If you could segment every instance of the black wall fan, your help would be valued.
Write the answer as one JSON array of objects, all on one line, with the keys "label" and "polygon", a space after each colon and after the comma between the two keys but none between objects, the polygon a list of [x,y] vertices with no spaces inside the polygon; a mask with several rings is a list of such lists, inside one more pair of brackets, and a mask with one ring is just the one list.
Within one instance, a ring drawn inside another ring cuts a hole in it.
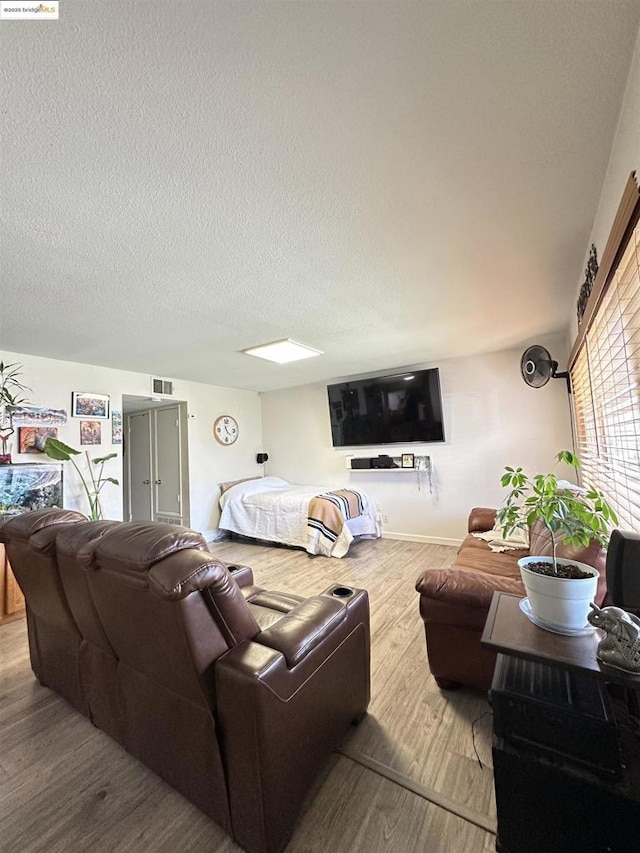
[{"label": "black wall fan", "polygon": [[549,352],[545,347],[538,345],[532,345],[525,350],[521,358],[520,368],[522,377],[528,386],[535,388],[541,388],[552,378],[566,379],[567,387],[570,394],[570,376],[568,372],[557,372],[558,364],[551,356]]}]

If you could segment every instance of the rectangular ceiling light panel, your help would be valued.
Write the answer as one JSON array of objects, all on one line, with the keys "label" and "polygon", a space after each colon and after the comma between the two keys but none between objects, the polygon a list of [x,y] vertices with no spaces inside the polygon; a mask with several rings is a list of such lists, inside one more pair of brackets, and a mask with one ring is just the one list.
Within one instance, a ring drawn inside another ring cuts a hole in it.
[{"label": "rectangular ceiling light panel", "polygon": [[324,354],[320,351],[288,339],[282,340],[246,349],[242,351],[246,354],[266,359],[281,364],[291,362]]}]

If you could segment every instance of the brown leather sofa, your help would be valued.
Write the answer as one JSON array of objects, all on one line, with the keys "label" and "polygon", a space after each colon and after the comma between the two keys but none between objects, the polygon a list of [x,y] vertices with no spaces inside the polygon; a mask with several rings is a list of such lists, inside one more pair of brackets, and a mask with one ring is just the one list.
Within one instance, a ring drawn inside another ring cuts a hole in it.
[{"label": "brown leather sofa", "polygon": [[365,712],[369,701],[369,609],[366,591],[334,586],[308,599],[255,587],[250,568],[228,567],[212,556],[200,534],[170,525],[87,521],[75,512],[43,510],[23,514],[0,525],[0,541],[5,543],[14,573],[25,594],[32,666],[39,681],[55,690],[218,823],[249,853],[281,852],[290,838],[302,801],[329,754]]},{"label": "brown leather sofa", "polygon": [[[468,533],[459,550],[453,566],[447,569],[425,571],[416,581],[416,589],[420,594],[420,611],[424,624],[428,659],[431,672],[440,688],[451,689],[463,685],[485,691],[491,686],[496,655],[479,644],[493,594],[497,591],[523,596],[525,592],[520,577],[517,560],[530,554],[543,556],[551,554],[550,541],[544,527],[537,526],[530,531],[530,549],[492,552],[487,543],[471,534],[492,530],[497,510],[488,508],[473,508],[469,516]],[[558,549],[558,556],[579,560],[597,568],[600,573],[596,603],[602,604],[606,594],[606,551],[594,542],[587,549],[561,545]]]}]

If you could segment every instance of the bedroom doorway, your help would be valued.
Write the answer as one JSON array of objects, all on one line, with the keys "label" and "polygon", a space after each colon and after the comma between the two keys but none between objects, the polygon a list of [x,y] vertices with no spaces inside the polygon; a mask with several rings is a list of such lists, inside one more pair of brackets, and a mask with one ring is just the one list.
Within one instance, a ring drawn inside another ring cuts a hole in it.
[{"label": "bedroom doorway", "polygon": [[123,397],[124,435],[124,516],[126,520],[144,520],[189,526],[189,500],[187,436],[188,420],[186,403],[165,401],[153,406],[148,398]]}]

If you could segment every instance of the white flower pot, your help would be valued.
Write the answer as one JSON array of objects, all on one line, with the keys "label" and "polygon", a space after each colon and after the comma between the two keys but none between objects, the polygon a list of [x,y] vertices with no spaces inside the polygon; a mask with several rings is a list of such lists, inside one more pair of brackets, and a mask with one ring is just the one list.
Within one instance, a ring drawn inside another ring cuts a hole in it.
[{"label": "white flower pot", "polygon": [[581,629],[588,625],[587,617],[590,611],[590,603],[595,600],[599,575],[595,568],[573,560],[557,558],[557,563],[563,565],[576,565],[583,571],[589,573],[590,577],[582,579],[563,578],[539,574],[527,568],[527,564],[539,562],[551,562],[551,557],[531,556],[518,560],[521,576],[533,614],[540,620],[550,625],[571,630]]}]

